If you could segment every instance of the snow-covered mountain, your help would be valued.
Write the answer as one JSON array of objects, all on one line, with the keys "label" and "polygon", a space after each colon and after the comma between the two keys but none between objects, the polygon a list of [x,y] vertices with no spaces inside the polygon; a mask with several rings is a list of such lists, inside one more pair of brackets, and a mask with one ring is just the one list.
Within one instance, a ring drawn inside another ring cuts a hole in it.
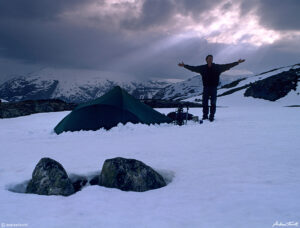
[{"label": "snow-covered mountain", "polygon": [[[172,84],[169,85],[159,91],[154,97],[155,99],[170,100],[181,100],[186,99],[192,97],[198,96],[203,93],[202,92],[203,90],[202,79],[200,75],[198,75],[187,79],[183,81]],[[223,85],[227,84],[237,79],[238,78],[239,79],[243,76],[229,76],[227,75],[220,78],[220,83],[219,88]]]},{"label": "snow-covered mountain", "polygon": [[[42,99],[61,99],[67,102],[79,103],[94,99],[102,95],[108,91],[114,86],[119,85],[136,98],[145,99],[149,99],[161,89],[170,84],[169,82],[163,81],[127,81],[121,80],[115,81],[98,75],[94,72],[85,71],[80,73],[64,70],[57,71],[50,68],[45,68],[43,69],[24,76],[18,76],[5,82],[0,85],[0,97],[9,101],[14,101]],[[64,76],[68,74],[68,78]]]},{"label": "snow-covered mountain", "polygon": [[196,96],[202,93],[203,88],[202,86],[201,77],[199,76],[195,76],[193,77],[188,79],[181,82],[178,82],[167,86],[159,91],[154,97],[155,99],[170,100],[181,100],[192,96]]},{"label": "snow-covered mountain", "polygon": [[0,102],[7,103],[5,102],[9,102],[3,99],[0,99]]},{"label": "snow-covered mountain", "polygon": [[[5,100],[12,101],[16,101],[42,99],[60,99],[69,102],[79,103],[94,99],[102,95],[108,91],[114,86],[119,85],[135,97],[141,99],[183,100],[190,101],[200,101],[203,88],[201,77],[198,75],[179,82],[173,83],[165,81],[150,80],[137,82],[139,81],[112,80],[98,75],[94,72],[90,72],[86,71],[82,72],[74,71],[54,70],[50,68],[43,69],[24,76],[19,76],[9,80],[0,85],[0,97]],[[295,77],[287,75],[299,74],[300,68],[300,64],[296,64],[290,66],[282,67],[252,76],[235,76],[231,77],[227,75],[222,77],[218,92],[219,96],[224,96],[238,92],[242,92],[247,96],[262,98],[268,93],[271,97],[266,99],[274,100],[281,96],[287,96],[286,91],[290,91],[293,86],[299,90],[297,86],[297,79],[293,82]],[[270,94],[272,89],[281,91],[283,95]],[[287,87],[281,88],[281,83],[287,83]],[[251,85],[256,82],[256,87]],[[268,88],[268,90],[263,90],[263,88]],[[261,94],[258,93],[265,93],[265,95]],[[259,92],[261,90],[266,92]]]}]

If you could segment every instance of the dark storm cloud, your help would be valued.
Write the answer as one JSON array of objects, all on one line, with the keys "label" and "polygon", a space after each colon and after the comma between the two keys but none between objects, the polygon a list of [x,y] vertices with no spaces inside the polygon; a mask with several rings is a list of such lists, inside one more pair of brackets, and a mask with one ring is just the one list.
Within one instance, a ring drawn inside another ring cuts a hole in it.
[{"label": "dark storm cloud", "polygon": [[[94,17],[87,17],[89,22],[96,23],[96,26],[88,26],[88,24],[73,23],[66,21],[58,16],[65,11],[70,11],[96,1],[62,1],[57,4],[50,1],[44,1],[38,0],[26,1],[19,0],[0,3],[0,56],[12,59],[20,60],[26,63],[46,65],[46,66],[63,67],[88,68],[105,70],[116,69],[114,61],[119,58],[144,47],[150,44],[162,36],[158,34],[151,34],[135,36],[125,37],[123,31],[129,29],[117,27],[111,23],[118,15],[109,15]],[[132,22],[132,28],[139,29],[160,25],[162,21],[166,21],[173,11],[174,6],[172,6],[170,1],[151,0],[144,3],[142,10],[141,18]],[[103,1],[97,1],[98,6],[106,3]],[[130,23],[127,21],[128,28]]]},{"label": "dark storm cloud", "polygon": [[299,30],[300,28],[300,1],[298,0],[265,0],[261,1],[260,6],[258,13],[259,14],[261,19],[260,21],[262,25],[278,30]]},{"label": "dark storm cloud", "polygon": [[[299,7],[300,0],[254,0],[250,1],[246,0],[146,0],[137,2],[142,3],[140,14],[135,14],[138,5],[128,2],[121,2],[111,6],[118,10],[111,13],[102,12],[102,9],[111,4],[109,0],[62,0],[58,1],[48,0],[0,0],[0,58],[10,60],[10,66],[14,60],[27,64],[67,68],[83,68],[124,72],[144,78],[153,77],[180,77],[189,73],[179,71],[176,63],[181,60],[194,64],[202,64],[206,55],[210,53],[215,54],[229,46],[224,44],[212,44],[200,37],[192,37],[176,41],[171,45],[173,36],[180,32],[185,25],[183,21],[177,21],[176,15],[192,18],[195,25],[200,24],[207,26],[214,22],[215,18],[208,12],[221,5],[221,13],[232,10],[235,5],[241,4],[242,9],[241,18],[253,9],[257,12],[261,24],[270,28],[279,30],[286,30],[290,29],[299,30],[299,17],[296,12]],[[272,58],[272,48],[276,48],[276,54],[288,55],[287,47],[290,43],[278,43],[270,49],[261,46],[260,56],[266,55]],[[250,64],[253,57],[253,66],[256,58],[249,54],[249,59],[246,64]],[[95,7],[100,7],[95,11],[88,9],[91,4]],[[219,29],[210,35],[215,35],[223,32]],[[251,35],[244,35],[241,39],[247,40]],[[286,59],[290,59],[283,56],[278,58]]]},{"label": "dark storm cloud", "polygon": [[[122,24],[126,29],[146,29],[149,27],[161,26],[162,25],[166,26],[170,26],[174,23],[173,18],[175,14],[180,14],[184,16],[191,16],[196,22],[200,19],[203,20],[203,14],[221,2],[218,0],[178,0],[174,1],[170,0],[145,0],[142,7],[142,12],[140,17],[128,19],[123,21]],[[230,9],[231,3],[227,1],[224,1],[224,9]]]},{"label": "dark storm cloud", "polygon": [[246,0],[241,0],[241,17],[245,16],[247,14],[253,10],[253,9],[256,10],[258,5],[258,3],[259,5],[261,0],[252,0],[250,1]]},{"label": "dark storm cloud", "polygon": [[22,20],[27,19],[47,20],[51,20],[55,19],[58,15],[66,10],[70,10],[80,6],[91,1],[73,0],[60,0],[58,1],[48,0],[3,0],[0,3],[0,17],[1,19],[5,18],[22,19]]},{"label": "dark storm cloud", "polygon": [[[84,28],[79,28],[75,26],[70,26],[59,18],[60,14],[66,11],[73,10],[94,1],[68,0],[62,0],[58,1],[48,0],[32,0],[28,1],[20,0],[14,0],[12,1],[0,1],[0,56],[12,59],[20,60],[26,63],[34,63],[54,65],[63,65],[72,63],[85,66],[84,58],[82,61],[78,57],[87,50],[91,49],[88,45],[93,39],[88,36],[79,36],[83,32],[87,32],[92,36],[94,31],[84,31]],[[87,48],[82,50],[82,45]]]},{"label": "dark storm cloud", "polygon": [[132,50],[135,45],[122,37],[116,29],[108,30],[107,21],[102,23],[107,27],[98,29],[94,27],[74,24],[65,21],[57,16],[66,10],[68,11],[87,3],[89,1],[58,1],[58,5],[50,1],[37,1],[13,1],[1,2],[0,9],[1,9],[0,32],[0,56],[12,59],[20,60],[24,62],[34,64],[38,63],[43,65],[59,67],[94,68],[103,68],[114,58]]},{"label": "dark storm cloud", "polygon": [[48,23],[32,22],[25,25],[21,23],[14,24],[13,28],[9,25],[1,24],[0,37],[0,42],[3,47],[1,53],[6,57],[20,59],[30,62],[40,62],[41,64],[60,65],[71,65],[81,67],[91,67],[101,63],[106,64],[104,63],[121,50],[126,51],[127,45],[123,43],[123,39],[118,39],[118,36],[112,32],[108,31],[99,31],[92,28],[76,26],[71,27],[66,24],[58,24]]},{"label": "dark storm cloud", "polygon": [[208,10],[213,8],[216,4],[220,3],[220,1],[214,0],[205,0],[201,1],[195,0],[180,0],[176,1],[177,4],[177,8],[179,12],[193,16],[195,18],[199,18],[200,16],[203,12],[207,12]]},{"label": "dark storm cloud", "polygon": [[247,0],[243,0],[241,6],[242,10],[241,17],[246,14],[250,11],[254,9],[259,17],[260,24],[268,28],[278,30],[300,30],[300,13],[299,15],[300,7],[300,0],[253,0],[249,1]]},{"label": "dark storm cloud", "polygon": [[[273,69],[284,66],[294,65],[292,64],[300,63],[300,57],[299,52],[295,51],[291,51],[290,48],[297,48],[296,45],[292,45],[287,43],[284,41],[278,41],[280,42],[275,42],[274,44],[263,46],[256,51],[252,53],[245,53],[245,57],[248,61],[247,65],[251,71],[255,73],[256,74]],[[288,49],[286,48],[289,47]]]},{"label": "dark storm cloud", "polygon": [[175,7],[176,5],[170,0],[146,0],[143,5],[142,7],[142,11],[140,15],[141,16],[137,18],[125,19],[122,23],[122,25],[127,29],[134,29],[132,30],[139,29],[147,29],[148,27],[159,26],[163,24],[167,24],[172,17],[175,11]]}]

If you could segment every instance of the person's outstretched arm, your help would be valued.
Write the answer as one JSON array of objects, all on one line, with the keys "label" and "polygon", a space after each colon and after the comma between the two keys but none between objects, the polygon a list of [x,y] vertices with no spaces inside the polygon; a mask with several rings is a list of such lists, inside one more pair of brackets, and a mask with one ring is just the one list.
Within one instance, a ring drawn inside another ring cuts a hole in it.
[{"label": "person's outstretched arm", "polygon": [[202,66],[193,66],[187,65],[182,62],[178,64],[178,66],[183,67],[189,70],[197,73],[201,73],[202,69]]},{"label": "person's outstretched arm", "polygon": [[232,68],[233,67],[234,67],[241,63],[245,61],[245,59],[240,59],[237,61],[232,63],[226,64],[219,64],[218,67],[219,65],[219,70],[221,73],[226,71]]}]

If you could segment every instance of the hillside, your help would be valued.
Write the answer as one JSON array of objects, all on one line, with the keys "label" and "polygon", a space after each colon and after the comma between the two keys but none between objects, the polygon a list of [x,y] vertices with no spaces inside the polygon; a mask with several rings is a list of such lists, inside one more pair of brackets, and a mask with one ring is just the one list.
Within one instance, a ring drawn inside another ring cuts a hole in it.
[{"label": "hillside", "polygon": [[[164,88],[160,89],[154,96],[153,98],[155,99],[168,100],[181,100],[196,96],[202,94],[203,88],[202,83],[202,79],[200,75],[198,75],[187,79],[183,81],[172,84],[169,85]],[[220,83],[219,88],[223,85],[227,84],[235,80],[235,78],[241,78],[238,76],[231,77],[227,75],[220,78]]]},{"label": "hillside", "polygon": [[[290,66],[282,67],[258,74],[250,77],[239,79],[221,87],[218,91],[218,105],[242,104],[249,103],[268,103],[273,102],[280,103],[288,105],[300,105],[300,89],[299,85],[300,77],[300,64],[295,64]],[[186,99],[185,101],[201,101],[202,96],[197,96]]]}]

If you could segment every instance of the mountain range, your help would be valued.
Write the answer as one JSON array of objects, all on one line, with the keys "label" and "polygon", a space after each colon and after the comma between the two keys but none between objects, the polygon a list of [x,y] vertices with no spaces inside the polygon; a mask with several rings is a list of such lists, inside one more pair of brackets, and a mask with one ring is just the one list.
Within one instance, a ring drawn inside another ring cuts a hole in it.
[{"label": "mountain range", "polygon": [[38,71],[25,75],[17,76],[5,82],[0,85],[0,98],[12,102],[27,100],[48,99],[60,99],[67,102],[76,103],[82,103],[99,97],[107,92],[115,86],[120,86],[136,98],[143,99],[150,99],[161,89],[170,84],[169,82],[165,81],[150,80],[146,81],[127,81],[113,80],[95,75],[76,75],[72,77],[64,77],[64,73],[70,74],[70,72],[63,72],[55,71],[50,68],[45,68]]},{"label": "mountain range", "polygon": [[[25,75],[17,76],[0,84],[0,98],[12,102],[27,100],[50,99],[60,99],[67,102],[76,103],[82,103],[97,98],[104,94],[115,86],[120,86],[133,96],[139,99],[185,100],[192,101],[197,101],[201,100],[202,86],[201,77],[198,75],[176,83],[160,80],[136,81],[114,80],[93,75],[76,75],[73,77],[64,77],[64,73],[69,73],[71,72],[57,71],[50,68],[45,68]],[[246,90],[245,95],[269,100],[273,100],[281,96],[285,96],[290,90],[297,87],[297,82],[300,72],[300,64],[294,64],[294,65],[276,68],[259,74],[242,78],[237,76],[233,77],[223,76],[222,75],[218,93],[220,97],[231,94],[242,89]],[[266,95],[271,93],[272,90],[284,90],[280,95]],[[284,82],[286,86],[282,89],[281,86]],[[264,88],[270,89],[264,92]],[[251,84],[256,83],[256,86]],[[272,78],[269,80],[265,79]]]}]

